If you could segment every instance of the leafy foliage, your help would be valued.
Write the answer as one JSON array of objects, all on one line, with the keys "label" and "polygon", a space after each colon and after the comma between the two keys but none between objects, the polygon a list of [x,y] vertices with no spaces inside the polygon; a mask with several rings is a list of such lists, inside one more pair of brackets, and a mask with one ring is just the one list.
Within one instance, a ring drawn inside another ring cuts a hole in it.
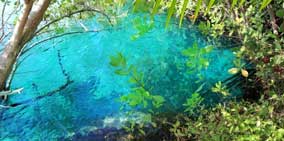
[{"label": "leafy foliage", "polygon": [[199,105],[203,100],[203,99],[200,95],[200,94],[196,92],[192,94],[190,98],[188,98],[185,104],[182,104],[186,107],[185,112],[189,112],[192,113],[192,112],[195,108],[199,106]]},{"label": "leafy foliage", "polygon": [[190,71],[188,72],[192,72],[199,71],[204,68],[207,68],[209,65],[209,59],[206,58],[206,54],[210,53],[212,51],[213,47],[214,46],[208,46],[203,48],[199,48],[197,43],[194,43],[193,46],[187,49],[182,51],[182,55],[187,57],[187,62],[186,64],[188,68],[189,66]]},{"label": "leafy foliage", "polygon": [[115,73],[118,75],[126,76],[130,76],[129,81],[129,83],[131,83],[134,85],[129,94],[121,96],[120,100],[123,104],[124,103],[133,108],[139,108],[146,109],[152,111],[150,107],[159,108],[164,104],[165,100],[162,96],[158,95],[153,95],[145,86],[143,78],[143,73],[138,72],[136,66],[135,68],[132,64],[128,67],[126,58],[120,52],[113,56],[110,56],[110,65],[116,68]]},{"label": "leafy foliage", "polygon": [[283,110],[279,107],[283,107],[284,96],[278,97],[275,94],[271,99],[263,101],[260,103],[249,103],[245,102],[237,103],[233,102],[226,105],[220,105],[211,110],[204,110],[200,116],[196,119],[193,119],[182,117],[170,126],[172,126],[171,131],[174,136],[178,139],[208,140],[244,140],[254,140],[258,141],[263,140],[281,140],[284,138],[283,117]]},{"label": "leafy foliage", "polygon": [[154,25],[154,23],[153,22],[149,22],[147,21],[147,17],[143,18],[145,19],[139,18],[134,19],[133,23],[134,27],[138,32],[134,35],[130,37],[132,38],[130,39],[135,40],[144,35],[153,29]]},{"label": "leafy foliage", "polygon": [[213,86],[211,90],[213,91],[211,92],[218,93],[219,93],[223,95],[223,96],[227,96],[230,95],[230,94],[226,86],[223,86],[221,81],[220,81],[214,85],[216,86],[214,88]]}]

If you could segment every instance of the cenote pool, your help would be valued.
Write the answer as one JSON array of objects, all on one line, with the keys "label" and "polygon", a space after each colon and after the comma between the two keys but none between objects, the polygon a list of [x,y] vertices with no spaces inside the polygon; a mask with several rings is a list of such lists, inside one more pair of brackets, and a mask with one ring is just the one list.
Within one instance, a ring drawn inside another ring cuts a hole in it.
[{"label": "cenote pool", "polygon": [[[24,88],[23,93],[10,96],[8,104],[13,107],[0,109],[0,140],[50,140],[74,138],[74,136],[85,136],[97,130],[118,130],[128,119],[135,118],[139,119],[143,114],[139,115],[139,107],[135,116],[126,114],[131,108],[127,106],[121,110],[122,103],[119,98],[130,93],[134,86],[129,81],[129,76],[115,74],[116,68],[110,65],[110,57],[121,53],[127,61],[127,65],[135,66],[139,72],[143,74],[143,81],[152,94],[163,96],[169,108],[164,108],[161,112],[184,112],[183,103],[203,84],[202,95],[205,103],[217,103],[221,98],[218,94],[211,93],[211,88],[219,81],[225,81],[233,76],[226,72],[233,67],[234,54],[231,50],[221,46],[204,55],[198,56],[191,60],[182,54],[183,50],[190,48],[197,44],[200,49],[212,44],[215,41],[210,41],[198,31],[196,27],[189,23],[184,23],[185,28],[179,28],[174,20],[166,30],[164,21],[166,17],[162,15],[156,15],[154,25],[150,25],[148,20],[137,14],[127,16],[113,26],[100,24],[95,18],[82,21],[82,25],[70,23],[70,28],[63,30],[73,32],[86,30],[95,30],[99,31],[80,34],[72,34],[52,39],[35,46],[23,55],[20,59],[20,64],[15,73],[11,89]],[[205,58],[210,62],[207,68],[186,67],[187,60],[194,63],[201,58]],[[52,34],[63,34],[59,30],[58,33],[51,33],[36,38],[26,47],[28,48]],[[231,98],[241,96],[241,89],[237,84],[229,90],[235,94]],[[146,26],[146,30],[139,29]]]}]

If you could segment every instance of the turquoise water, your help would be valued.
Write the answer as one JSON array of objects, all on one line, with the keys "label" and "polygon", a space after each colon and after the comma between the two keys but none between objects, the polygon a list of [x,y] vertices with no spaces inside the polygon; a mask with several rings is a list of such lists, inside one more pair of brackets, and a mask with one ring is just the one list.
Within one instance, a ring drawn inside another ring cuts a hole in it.
[{"label": "turquoise water", "polygon": [[[137,67],[139,71],[144,73],[147,83],[145,84],[152,87],[152,93],[164,96],[171,107],[173,111],[183,111],[182,103],[202,84],[205,84],[205,89],[209,90],[204,96],[206,102],[211,102],[218,101],[219,97],[209,92],[211,88],[216,82],[225,80],[232,76],[227,73],[228,68],[234,67],[232,64],[234,57],[233,53],[229,49],[219,48],[214,49],[210,54],[206,55],[210,62],[209,68],[198,71],[203,78],[201,82],[195,82],[199,80],[196,73],[187,73],[189,68],[185,67],[186,57],[181,55],[182,50],[192,46],[196,42],[200,48],[210,45],[206,40],[195,27],[188,23],[183,24],[185,28],[180,28],[173,22],[168,29],[165,29],[165,16],[156,16],[154,27],[133,41],[133,38],[138,32],[133,23],[136,19],[144,16],[139,15],[130,15],[112,27],[100,24],[93,19],[83,21],[84,25],[90,30],[96,30],[105,29],[96,33],[88,33],[65,36],[39,44],[21,57],[20,65],[16,72],[12,84],[12,88],[24,88],[24,92],[10,97],[9,102],[13,107],[5,109],[0,109],[0,140],[49,140],[70,137],[78,133],[82,134],[86,134],[97,129],[110,128],[118,128],[131,117],[126,116],[127,110],[120,110],[121,104],[117,99],[121,96],[129,93],[132,86],[128,81],[127,77],[118,75],[114,73],[114,68],[109,65],[110,57],[120,51],[127,59],[128,63]],[[83,29],[78,25],[74,25],[70,24],[70,28],[64,30],[67,31],[77,31]],[[47,34],[35,39],[30,45],[47,37]],[[238,87],[230,91],[241,94]]]}]

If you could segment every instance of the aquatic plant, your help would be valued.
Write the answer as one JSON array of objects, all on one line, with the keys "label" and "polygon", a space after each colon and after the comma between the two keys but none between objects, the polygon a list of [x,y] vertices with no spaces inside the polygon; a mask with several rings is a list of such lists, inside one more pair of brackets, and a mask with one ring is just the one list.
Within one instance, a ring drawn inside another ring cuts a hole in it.
[{"label": "aquatic plant", "polygon": [[208,46],[203,48],[199,48],[197,43],[194,43],[193,46],[186,49],[182,51],[182,55],[187,57],[187,61],[186,64],[188,68],[190,73],[192,73],[200,71],[203,69],[208,67],[210,62],[208,58],[206,58],[206,54],[208,54],[213,50],[213,46]]},{"label": "aquatic plant", "polygon": [[134,85],[131,89],[131,92],[128,94],[120,97],[120,102],[125,103],[133,108],[139,108],[146,109],[150,111],[152,111],[152,109],[148,107],[160,108],[163,104],[165,101],[163,97],[159,95],[153,95],[149,89],[145,87],[144,78],[143,73],[138,72],[136,67],[132,65],[127,65],[127,61],[125,57],[120,52],[113,56],[110,56],[110,65],[116,68],[115,73],[119,75],[125,75],[130,77],[129,79],[129,83],[131,83]]}]

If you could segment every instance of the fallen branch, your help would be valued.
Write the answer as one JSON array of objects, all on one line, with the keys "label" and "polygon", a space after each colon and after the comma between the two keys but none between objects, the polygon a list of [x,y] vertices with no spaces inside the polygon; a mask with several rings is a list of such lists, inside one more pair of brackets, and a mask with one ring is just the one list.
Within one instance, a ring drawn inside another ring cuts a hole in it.
[{"label": "fallen branch", "polygon": [[0,96],[7,96],[15,94],[20,94],[24,88],[18,88],[20,89],[6,91],[2,91],[0,92]]},{"label": "fallen branch", "polygon": [[[69,85],[73,82],[70,77],[68,73],[66,71],[63,66],[62,59],[62,57],[59,50],[58,51],[58,55],[57,53],[58,58],[58,62],[59,62],[60,69],[66,80],[65,84],[52,91],[49,92],[43,95],[35,97],[35,98],[30,99],[17,103],[11,104],[10,107],[14,107],[22,105],[26,105],[35,101],[40,100],[46,97],[51,96],[60,91],[65,89]],[[33,85],[36,87],[36,86],[34,83]]]},{"label": "fallen branch", "polygon": [[11,106],[8,106],[0,105],[0,108],[11,108]]}]

